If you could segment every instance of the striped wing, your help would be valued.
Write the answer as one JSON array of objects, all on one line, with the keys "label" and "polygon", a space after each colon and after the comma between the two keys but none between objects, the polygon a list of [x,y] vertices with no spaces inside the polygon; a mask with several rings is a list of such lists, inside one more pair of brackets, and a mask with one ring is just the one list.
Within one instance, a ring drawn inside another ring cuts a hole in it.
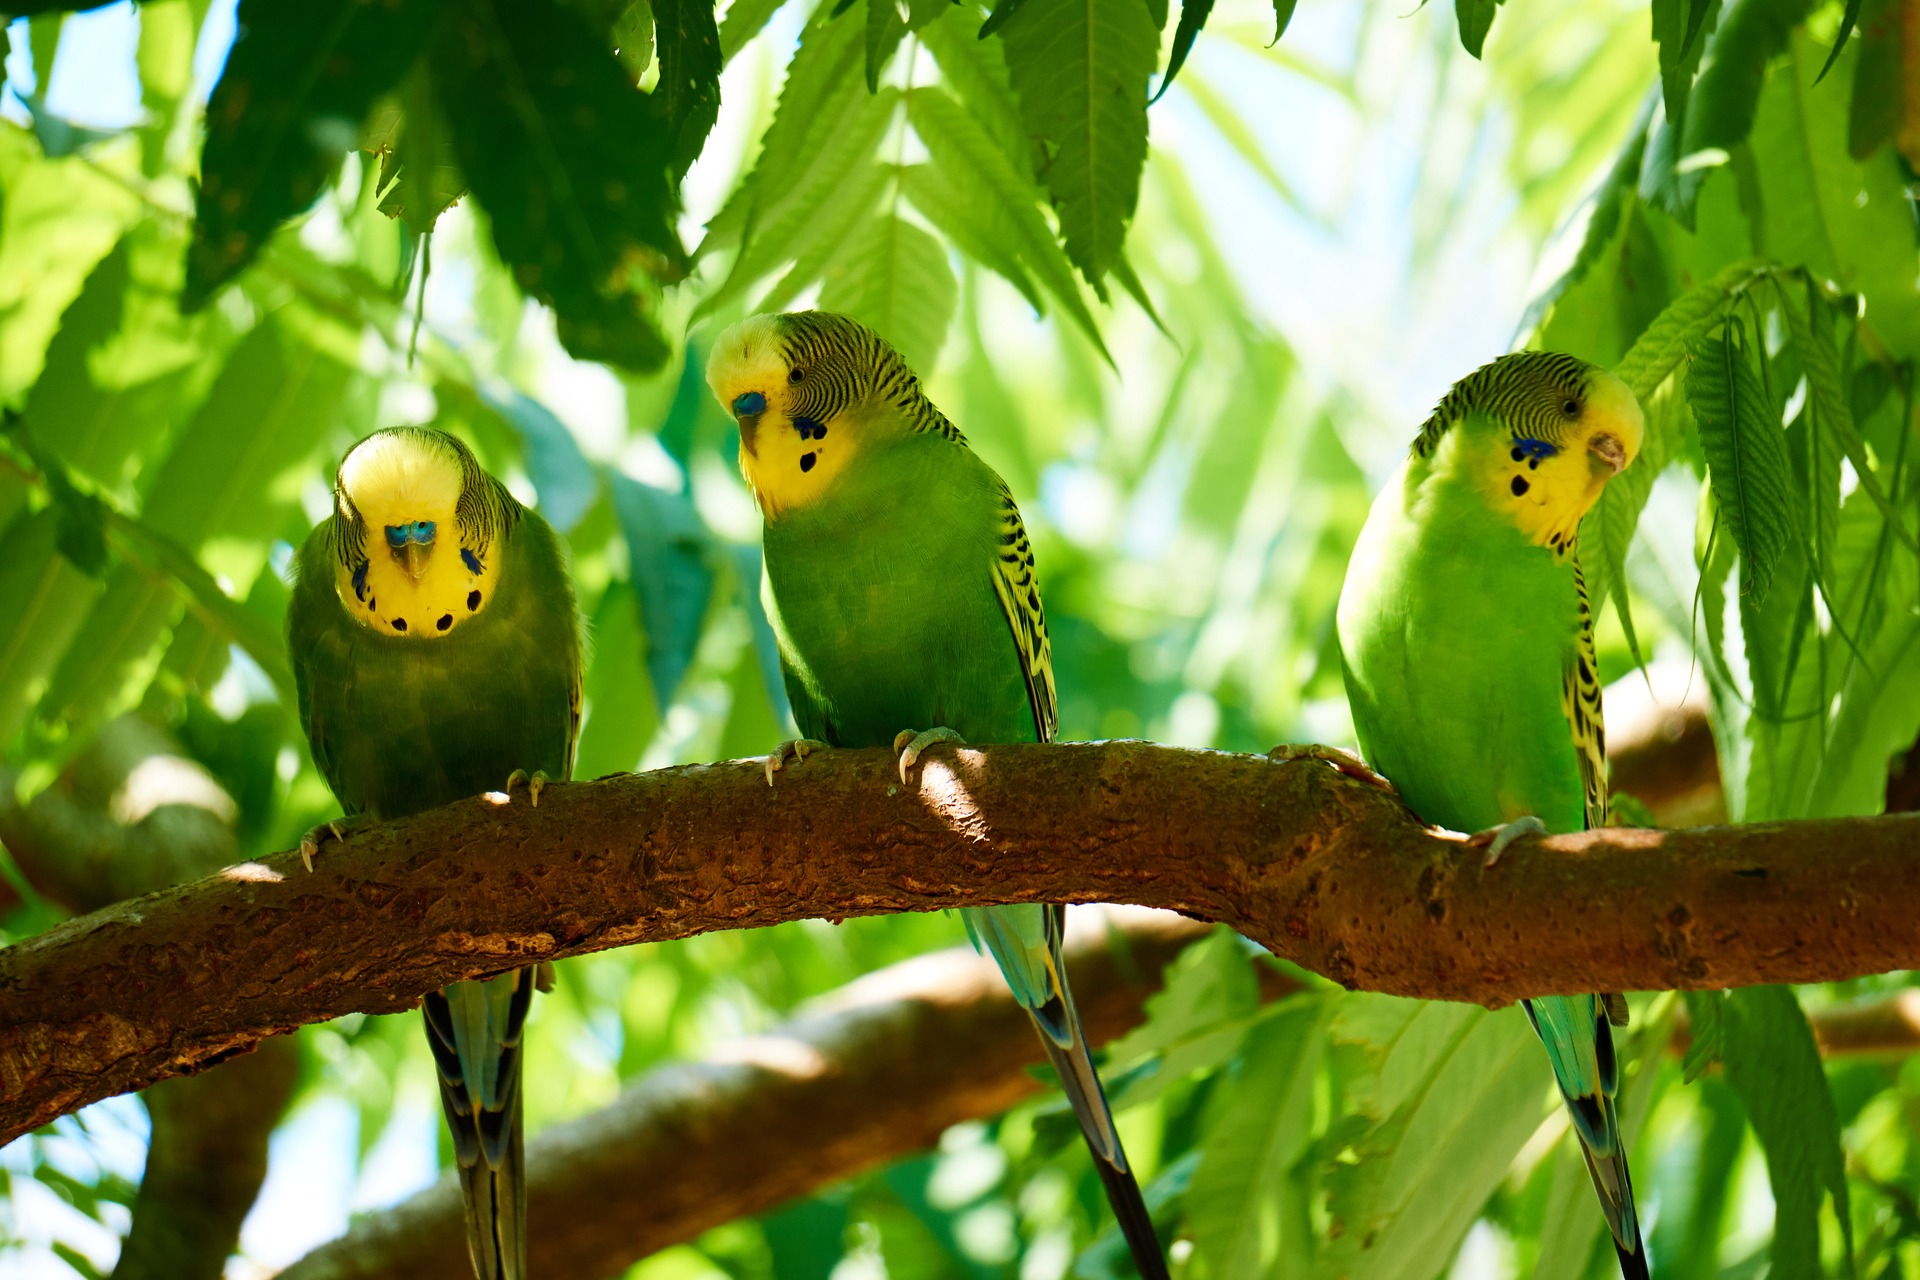
[{"label": "striped wing", "polygon": [[1599,682],[1589,600],[1577,557],[1571,557],[1578,601],[1578,625],[1573,658],[1563,676],[1562,704],[1572,735],[1585,794],[1586,826],[1590,829],[1609,825],[1608,782],[1601,687]]},{"label": "striped wing", "polygon": [[1057,730],[1058,706],[1051,661],[1051,648],[1039,592],[1033,552],[1016,504],[1003,481],[999,484],[1000,512],[997,554],[993,567],[993,583],[1015,641],[1035,721],[1037,741],[1052,742]]}]

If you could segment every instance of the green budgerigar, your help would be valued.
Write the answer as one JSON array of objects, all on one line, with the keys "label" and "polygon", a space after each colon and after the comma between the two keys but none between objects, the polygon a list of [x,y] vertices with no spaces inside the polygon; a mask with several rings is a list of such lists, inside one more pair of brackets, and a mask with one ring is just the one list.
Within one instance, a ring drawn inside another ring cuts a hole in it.
[{"label": "green budgerigar", "polygon": [[[1611,373],[1561,353],[1523,352],[1496,359],[1453,386],[1423,427],[1407,459],[1376,500],[1353,553],[1337,612],[1349,700],[1363,753],[1424,821],[1490,838],[1491,862],[1514,836],[1529,831],[1569,832],[1606,824],[1607,790],[1601,702],[1588,603],[1575,551],[1579,524],[1606,485],[1638,455],[1643,433],[1643,415],[1629,388]],[[1615,1107],[1619,1077],[1608,1013],[1625,1014],[1618,997],[1582,996],[1531,999],[1523,1005],[1551,1060],[1627,1280],[1645,1280],[1649,1273]]]},{"label": "green budgerigar", "polygon": [[[742,468],[764,518],[765,599],[779,645],[788,693],[805,740],[784,745],[768,762],[769,782],[785,756],[819,746],[894,747],[903,777],[929,743],[944,740],[999,743],[1052,741],[1057,719],[1050,650],[1032,552],[1011,492],[924,394],[918,379],[889,344],[858,322],[826,312],[754,316],[726,331],[708,363],[708,384],[739,424]],[[1033,1021],[1065,1088],[1142,1277],[1164,1280],[1167,1273],[1149,1216],[1095,1071],[1061,960],[1063,906],[1029,904],[964,910],[969,935],[991,953]]]},{"label": "green budgerigar", "polygon": [[[515,500],[458,439],[434,429],[395,428],[370,435],[347,453],[336,474],[333,514],[314,529],[299,551],[287,630],[302,719],[316,763],[348,817],[387,820],[525,781],[536,805],[542,785],[570,774],[580,717],[581,643],[577,612],[560,542],[548,523]],[[424,1012],[466,1202],[469,1251],[479,1280],[523,1280],[527,1276],[520,1047],[536,973],[527,967],[486,980],[457,983],[424,998]],[[302,853],[311,859],[319,840],[309,836]]]}]

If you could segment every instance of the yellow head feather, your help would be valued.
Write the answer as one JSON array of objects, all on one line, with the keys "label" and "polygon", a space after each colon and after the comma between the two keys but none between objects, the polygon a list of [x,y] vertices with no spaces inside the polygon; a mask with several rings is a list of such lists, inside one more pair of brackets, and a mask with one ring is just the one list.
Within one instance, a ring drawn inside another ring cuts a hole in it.
[{"label": "yellow head feather", "polygon": [[742,470],[767,520],[819,500],[865,451],[917,433],[933,431],[959,442],[960,434],[923,396],[918,381],[894,349],[870,329],[849,318],[823,311],[753,316],[722,333],[708,361],[707,378],[711,389],[740,426]]},{"label": "yellow head feather", "polygon": [[1414,444],[1414,453],[1465,469],[1491,508],[1507,516],[1529,540],[1563,557],[1573,549],[1580,522],[1612,478],[1637,458],[1644,436],[1644,416],[1631,390],[1613,373],[1567,355],[1524,351],[1499,358],[1458,383],[1445,398]]},{"label": "yellow head feather", "polygon": [[463,444],[442,432],[420,428],[395,428],[373,434],[354,447],[341,462],[335,485],[336,593],[350,616],[382,635],[428,638],[444,635],[485,608],[498,585],[497,537],[517,514],[517,506],[485,473]]}]

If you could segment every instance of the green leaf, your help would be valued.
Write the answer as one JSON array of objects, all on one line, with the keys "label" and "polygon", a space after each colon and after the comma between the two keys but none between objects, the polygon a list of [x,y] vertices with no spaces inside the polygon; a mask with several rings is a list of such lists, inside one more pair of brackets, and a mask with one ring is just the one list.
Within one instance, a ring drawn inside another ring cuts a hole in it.
[{"label": "green leaf", "polygon": [[50,509],[17,518],[0,537],[0,616],[10,619],[9,630],[0,633],[0,743],[10,742],[19,733],[27,713],[100,592],[102,586],[55,552],[58,516]]},{"label": "green leaf", "polygon": [[719,41],[723,62],[729,62],[765,25],[785,0],[735,0],[729,5],[719,30]]},{"label": "green leaf", "polygon": [[1485,40],[1496,16],[1500,0],[1455,0],[1456,16],[1462,47],[1476,59],[1481,58]]},{"label": "green leaf", "polygon": [[1779,560],[1800,524],[1784,434],[1770,408],[1746,347],[1743,326],[1733,320],[1720,335],[1703,337],[1686,386],[1705,455],[1716,503],[1743,557],[1742,588],[1756,606],[1763,603]]},{"label": "green leaf", "polygon": [[1289,1199],[1306,1199],[1296,1169],[1312,1144],[1316,1084],[1332,1000],[1297,996],[1251,1031],[1234,1080],[1226,1088],[1215,1123],[1199,1147],[1200,1158],[1190,1189],[1188,1220],[1196,1253],[1205,1259],[1211,1276],[1268,1276],[1287,1254],[1303,1255],[1308,1241],[1293,1238],[1307,1222],[1287,1221],[1283,1210]]},{"label": "green leaf", "polygon": [[630,0],[616,16],[610,33],[615,54],[632,84],[637,87],[653,61],[655,30],[653,9],[648,0]]},{"label": "green leaf", "polygon": [[983,40],[996,33],[1026,5],[1027,0],[995,0],[990,13],[980,28],[978,36]]},{"label": "green leaf", "polygon": [[1767,264],[1758,260],[1747,260],[1724,267],[1712,280],[1695,286],[1669,304],[1636,340],[1614,369],[1644,405],[1686,359],[1693,344],[1721,319],[1733,298],[1769,271]]},{"label": "green leaf", "polygon": [[895,0],[867,0],[866,7],[865,48],[866,82],[870,93],[878,91],[880,75],[907,32],[907,26],[900,14]]},{"label": "green leaf", "polygon": [[1157,102],[1171,86],[1184,63],[1198,34],[1202,30],[1213,7],[1215,0],[1182,0],[1181,14],[1170,49],[1168,65],[1160,86],[1148,103]]},{"label": "green leaf", "polygon": [[1655,100],[1650,94],[1628,136],[1628,140],[1594,197],[1594,208],[1574,260],[1563,274],[1530,304],[1520,326],[1522,333],[1537,332],[1552,306],[1576,285],[1582,282],[1613,246],[1636,194],[1636,185],[1643,162]]},{"label": "green leaf", "polygon": [[1269,47],[1278,43],[1289,26],[1298,0],[1272,0],[1276,22],[1276,30]]},{"label": "green leaf", "polygon": [[1864,160],[1898,135],[1901,122],[1903,90],[1902,79],[1903,6],[1896,0],[1877,0],[1864,10],[1859,51],[1854,66],[1848,132],[1848,152],[1855,160]]},{"label": "green leaf", "polygon": [[1048,155],[1041,176],[1057,208],[1066,254],[1097,292],[1121,250],[1137,200],[1147,148],[1146,86],[1157,61],[1159,36],[1141,4],[1100,0],[1029,0],[1001,29],[1011,79],[1030,135],[1040,140]]},{"label": "green leaf", "polygon": [[1750,134],[1769,62],[1786,50],[1793,30],[1804,18],[1812,0],[1735,0],[1723,10],[1718,29],[1707,43],[1703,63],[1689,99],[1683,124],[1668,119],[1655,141],[1641,185],[1642,196],[1691,228],[1700,186],[1711,169],[1725,163],[1733,150]]},{"label": "green leaf", "polygon": [[663,122],[676,177],[682,177],[701,152],[715,122],[720,104],[720,75],[723,64],[713,0],[651,0],[659,76],[652,98]]},{"label": "green leaf", "polygon": [[615,507],[628,549],[629,570],[646,636],[646,662],[659,712],[664,716],[695,653],[712,593],[714,574],[707,557],[710,538],[690,502],[682,495],[668,493],[615,472],[610,474]]},{"label": "green leaf", "polygon": [[1327,1174],[1337,1235],[1323,1248],[1321,1273],[1356,1280],[1432,1280],[1445,1270],[1461,1240],[1546,1112],[1550,1070],[1518,1007],[1494,1013],[1468,1006],[1415,1002],[1376,995],[1344,998],[1331,1036],[1360,1046],[1373,1075],[1355,1080],[1354,1102],[1375,1123],[1345,1150]]},{"label": "green leaf", "polygon": [[1847,0],[1841,22],[1832,44],[1831,50],[1814,82],[1816,85],[1822,81],[1835,64],[1846,45],[1848,39],[1858,24],[1862,9],[1862,0]]},{"label": "green leaf", "polygon": [[585,712],[574,774],[580,779],[590,779],[636,768],[661,718],[650,687],[637,599],[630,583],[611,581],[591,614],[590,633],[595,639],[584,681]]},{"label": "green leaf", "polygon": [[902,194],[967,258],[995,272],[1011,283],[1037,312],[1045,312],[1041,296],[1013,246],[1018,229],[988,193],[963,191],[950,171],[930,163],[907,166],[897,174]]},{"label": "green leaf", "polygon": [[839,184],[839,195],[821,205],[819,212],[803,232],[792,267],[754,304],[755,312],[784,311],[805,288],[821,279],[831,265],[838,261],[857,227],[867,226],[868,216],[888,186],[889,170],[869,161],[858,167]]},{"label": "green leaf", "polygon": [[1708,15],[1717,14],[1720,0],[1652,0],[1652,35],[1658,44],[1663,98],[1667,122],[1677,130],[1683,127],[1694,75],[1700,64],[1705,45],[1701,35],[1703,29],[1711,29]]},{"label": "green leaf", "polygon": [[393,89],[426,41],[440,10],[439,0],[311,0],[290,6],[269,0],[246,0],[237,15],[241,31],[208,106],[197,211],[182,307],[193,310],[249,263],[280,223],[308,208],[354,142],[362,121],[377,98]]},{"label": "green leaf", "polygon": [[1108,1047],[1108,1073],[1111,1102],[1116,1111],[1150,1102],[1196,1072],[1217,1068],[1237,1054],[1259,1012],[1258,988],[1252,960],[1243,941],[1229,929],[1218,928],[1184,950],[1167,970],[1162,990],[1147,999],[1147,1020]]},{"label": "green leaf", "polygon": [[599,495],[599,477],[570,432],[550,408],[499,379],[483,378],[475,386],[481,402],[512,429],[520,441],[528,476],[535,488],[541,513],[561,534],[572,532]]},{"label": "green leaf", "polygon": [[957,285],[944,247],[924,230],[890,213],[875,217],[855,238],[855,251],[828,270],[819,296],[822,308],[856,317],[887,339],[923,378],[933,372],[957,303]]},{"label": "green leaf", "polygon": [[1724,1014],[1727,993],[1717,990],[1688,990],[1682,992],[1689,1015],[1689,1039],[1683,1060],[1684,1080],[1691,1085],[1724,1057]]},{"label": "green leaf", "polygon": [[554,308],[559,339],[571,354],[643,372],[660,367],[669,353],[640,292],[648,276],[670,278],[682,271],[684,254],[672,226],[676,208],[670,172],[675,147],[648,98],[633,88],[604,40],[572,9],[549,0],[468,0],[448,14],[429,51],[443,115],[454,127],[455,154],[491,220],[494,245],[521,290]]},{"label": "green leaf", "polygon": [[1822,1198],[1831,1193],[1849,1254],[1852,1250],[1851,1218],[1838,1119],[1812,1030],[1791,988],[1780,986],[1739,989],[1727,994],[1722,1019],[1722,1055],[1727,1083],[1741,1099],[1766,1157],[1775,1206],[1771,1275],[1784,1276],[1820,1276],[1819,1215]]},{"label": "green leaf", "polygon": [[431,65],[424,58],[414,66],[403,83],[392,130],[382,138],[380,185],[389,192],[378,207],[390,217],[403,218],[411,236],[431,233],[440,215],[465,195],[469,186],[453,152],[453,141],[434,94]]},{"label": "green leaf", "polygon": [[998,216],[1007,218],[1015,233],[1013,242],[1026,266],[1064,307],[1100,353],[1111,362],[1092,315],[1073,276],[1071,267],[1034,202],[1032,182],[1018,173],[985,130],[952,97],[937,87],[916,87],[908,96],[908,118],[936,164],[962,191],[980,191],[994,200]]}]

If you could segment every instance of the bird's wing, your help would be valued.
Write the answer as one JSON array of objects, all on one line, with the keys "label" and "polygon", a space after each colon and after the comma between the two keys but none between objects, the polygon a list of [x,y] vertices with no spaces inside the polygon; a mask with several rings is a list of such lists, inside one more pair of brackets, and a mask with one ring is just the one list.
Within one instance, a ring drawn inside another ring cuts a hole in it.
[{"label": "bird's wing", "polygon": [[1002,481],[998,485],[1000,505],[996,554],[993,566],[993,584],[1013,635],[1034,716],[1037,740],[1046,743],[1055,737],[1058,718],[1057,697],[1051,663],[1051,647],[1041,602],[1030,541],[1011,493]]},{"label": "bird's wing", "polygon": [[1584,791],[1587,829],[1608,825],[1608,783],[1603,710],[1588,596],[1577,557],[1571,557],[1578,605],[1577,632],[1573,653],[1563,675],[1562,704],[1572,735]]}]

